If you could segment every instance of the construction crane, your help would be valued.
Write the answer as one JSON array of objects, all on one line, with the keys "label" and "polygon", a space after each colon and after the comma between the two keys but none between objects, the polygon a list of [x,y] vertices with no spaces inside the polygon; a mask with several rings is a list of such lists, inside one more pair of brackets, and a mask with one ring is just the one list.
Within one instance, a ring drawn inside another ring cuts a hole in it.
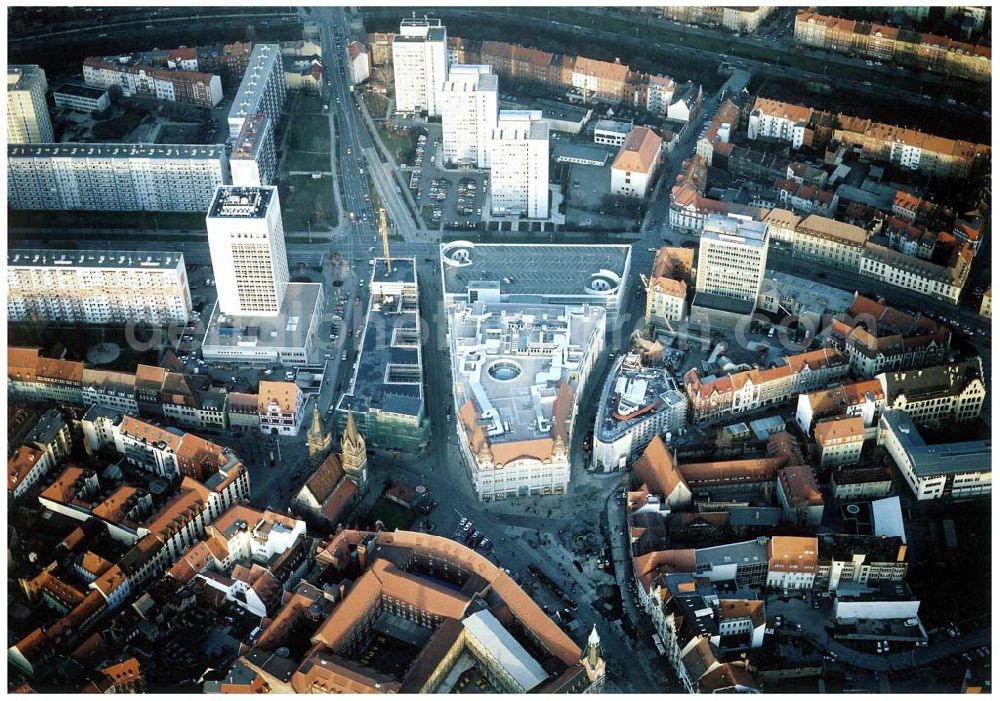
[{"label": "construction crane", "polygon": [[387,271],[391,269],[389,249],[389,230],[385,207],[379,207],[379,232],[382,238],[383,252],[383,256],[385,260]]}]

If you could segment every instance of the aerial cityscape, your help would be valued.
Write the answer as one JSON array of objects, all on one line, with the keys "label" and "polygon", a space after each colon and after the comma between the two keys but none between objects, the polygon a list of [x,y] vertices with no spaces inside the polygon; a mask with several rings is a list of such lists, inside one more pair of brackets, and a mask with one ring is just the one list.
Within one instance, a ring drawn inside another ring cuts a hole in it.
[{"label": "aerial cityscape", "polygon": [[987,6],[180,6],[7,7],[7,585],[8,693],[991,693],[991,8]]}]

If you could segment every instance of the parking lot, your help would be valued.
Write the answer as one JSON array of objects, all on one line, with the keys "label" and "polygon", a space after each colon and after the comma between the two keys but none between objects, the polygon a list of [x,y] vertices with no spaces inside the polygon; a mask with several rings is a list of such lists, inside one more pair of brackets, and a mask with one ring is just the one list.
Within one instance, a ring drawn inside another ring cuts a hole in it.
[{"label": "parking lot", "polygon": [[466,517],[461,517],[459,522],[452,536],[453,539],[471,548],[478,549],[484,552],[489,552],[493,550],[493,541],[483,533],[477,529],[474,523]]},{"label": "parking lot", "polygon": [[[401,163],[402,169],[425,224],[430,228],[473,229],[481,223],[485,200],[484,191],[488,181],[488,172],[446,169],[442,167],[441,124],[426,123],[415,125],[411,133],[416,134],[416,147],[413,163]],[[396,125],[406,130],[412,124],[407,120],[397,120]]]}]

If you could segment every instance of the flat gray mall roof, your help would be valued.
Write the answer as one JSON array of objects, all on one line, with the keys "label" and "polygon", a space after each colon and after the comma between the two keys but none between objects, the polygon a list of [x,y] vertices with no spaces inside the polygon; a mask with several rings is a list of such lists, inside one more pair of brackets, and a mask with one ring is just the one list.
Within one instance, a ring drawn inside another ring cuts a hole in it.
[{"label": "flat gray mall roof", "polygon": [[[503,294],[546,295],[581,295],[590,284],[592,275],[603,269],[610,270],[622,278],[625,273],[632,247],[622,244],[565,245],[539,244],[472,244],[469,250],[471,264],[463,267],[453,267],[443,263],[445,292],[449,294],[462,294],[468,289],[470,282],[483,281],[499,282]],[[454,242],[442,244],[442,253],[450,246],[455,246]],[[594,304],[602,303],[601,297],[594,297]]]}]

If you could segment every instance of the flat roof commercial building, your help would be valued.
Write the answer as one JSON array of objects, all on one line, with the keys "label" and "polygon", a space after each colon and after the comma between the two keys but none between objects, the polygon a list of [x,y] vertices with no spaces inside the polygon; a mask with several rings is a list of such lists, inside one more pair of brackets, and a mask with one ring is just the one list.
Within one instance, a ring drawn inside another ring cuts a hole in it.
[{"label": "flat roof commercial building", "polygon": [[535,219],[547,219],[549,214],[549,125],[543,121],[541,111],[513,111],[501,110],[491,137],[489,159],[491,180],[490,203],[492,214],[502,216],[515,215]]},{"label": "flat roof commercial building", "polygon": [[483,244],[466,241],[454,241],[440,245],[443,296],[446,308],[462,301],[471,303],[480,300],[497,303],[576,305],[588,304],[604,306],[609,324],[614,323],[620,312],[630,272],[631,246],[616,244],[545,245],[541,244]]},{"label": "flat roof commercial building", "polygon": [[323,285],[316,283],[299,283],[289,282],[286,287],[278,313],[265,315],[222,313],[217,303],[205,320],[207,325],[201,348],[203,358],[208,361],[246,363],[258,367],[265,367],[277,364],[292,366],[315,361],[318,355],[316,343],[320,328],[323,306]]},{"label": "flat roof commercial building", "polygon": [[525,495],[565,494],[570,478],[569,453],[577,402],[604,347],[605,313],[599,306],[574,306],[498,304],[481,301],[456,304],[450,308],[448,324],[460,447],[478,496],[487,501]]},{"label": "flat roof commercial building", "polygon": [[46,100],[48,86],[44,70],[37,65],[9,65],[7,72],[7,139],[9,144],[24,143],[51,143],[53,139],[53,130]]},{"label": "flat roof commercial building", "polygon": [[839,314],[849,309],[854,299],[853,293],[827,285],[805,277],[800,277],[776,271],[765,271],[757,301],[757,308],[773,314],[781,314],[797,319],[800,323],[810,325],[818,331],[825,316]]},{"label": "flat roof commercial building", "polygon": [[49,143],[45,144],[8,144],[8,206],[14,209],[42,210],[185,211],[203,211],[207,209],[216,187],[229,181],[225,153],[222,145],[156,145],[136,144]]},{"label": "flat roof commercial building", "polygon": [[883,413],[879,423],[878,442],[886,449],[918,500],[926,500],[943,498],[960,499],[991,495],[991,440],[986,440],[930,445],[924,442],[911,418],[905,411],[889,410]]},{"label": "flat roof commercial building", "polygon": [[110,107],[110,99],[107,89],[71,83],[66,83],[53,91],[53,95],[56,108],[88,113],[97,112],[102,112]]},{"label": "flat roof commercial building", "polygon": [[768,224],[747,219],[713,214],[708,217],[700,240],[696,282],[696,304],[700,298],[710,302],[712,297],[728,298],[749,307],[751,311],[756,304],[764,274],[767,258]]},{"label": "flat roof commercial building", "polygon": [[609,146],[622,147],[633,128],[633,121],[610,120],[598,120],[594,127],[593,137],[594,143]]},{"label": "flat roof commercial building", "polygon": [[183,254],[178,252],[74,250],[70,251],[9,249],[7,260],[7,321],[33,323],[42,321],[73,324],[116,324],[139,323],[158,325],[173,323],[186,324],[191,315],[192,303]]},{"label": "flat roof commercial building", "polygon": [[353,414],[357,427],[371,446],[385,450],[396,450],[412,454],[420,452],[428,443],[431,427],[425,404],[418,290],[415,258],[376,258],[372,272],[369,307],[352,374],[337,407],[335,419],[340,428],[346,427],[348,412]]}]

